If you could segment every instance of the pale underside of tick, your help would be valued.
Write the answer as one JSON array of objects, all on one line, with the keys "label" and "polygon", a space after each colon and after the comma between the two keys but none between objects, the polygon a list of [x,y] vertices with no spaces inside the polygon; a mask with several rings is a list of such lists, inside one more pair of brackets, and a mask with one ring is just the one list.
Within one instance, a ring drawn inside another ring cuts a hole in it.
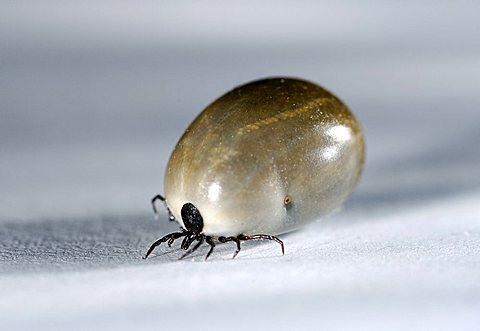
[{"label": "pale underside of tick", "polygon": [[[234,256],[240,251],[240,241],[263,239],[273,240],[284,246],[276,235],[293,230],[322,217],[340,206],[356,185],[364,162],[364,141],[360,126],[354,116],[338,98],[318,85],[298,79],[286,78],[272,78],[253,82],[239,87],[222,96],[206,108],[187,129],[175,148],[168,163],[164,184],[165,198],[158,196],[153,201],[160,200],[164,202],[171,219],[179,223],[183,230],[168,235],[155,242],[147,253],[146,257],[159,245],[165,242],[170,246],[177,238],[183,238],[181,247],[187,251],[184,256],[190,254],[205,242],[210,245],[209,257],[216,242],[234,242],[238,246]],[[195,242],[193,249],[188,248]]]}]

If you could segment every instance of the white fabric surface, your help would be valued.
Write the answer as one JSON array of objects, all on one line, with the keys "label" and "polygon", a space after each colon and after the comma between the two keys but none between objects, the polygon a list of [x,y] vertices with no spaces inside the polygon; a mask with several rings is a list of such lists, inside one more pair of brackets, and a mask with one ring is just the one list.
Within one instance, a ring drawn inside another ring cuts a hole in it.
[{"label": "white fabric surface", "polygon": [[[335,2],[282,2],[273,10],[274,2],[247,2],[227,5],[217,1],[175,3],[103,2],[99,4],[42,1],[27,5],[20,2],[2,3],[0,13],[0,330],[12,330],[251,329],[380,330],[476,330],[480,322],[480,51],[478,6],[472,2]],[[219,245],[208,262],[202,262],[208,248],[204,247],[186,261],[177,261],[180,249],[160,248],[154,257],[144,262],[141,257],[153,240],[177,228],[163,216],[156,222],[150,213],[149,198],[162,191],[163,171],[170,152],[183,130],[204,106],[230,88],[253,79],[275,75],[291,75],[306,78],[326,86],[343,98],[364,125],[367,142],[367,163],[359,187],[341,210],[324,220],[283,237],[287,253],[282,257],[276,243],[246,243],[237,258],[232,261],[233,245]]]}]

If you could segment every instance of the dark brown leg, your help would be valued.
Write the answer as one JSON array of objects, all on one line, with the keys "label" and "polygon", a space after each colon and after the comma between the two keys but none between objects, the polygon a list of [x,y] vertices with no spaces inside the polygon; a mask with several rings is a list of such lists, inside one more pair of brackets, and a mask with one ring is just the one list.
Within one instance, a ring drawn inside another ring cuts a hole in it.
[{"label": "dark brown leg", "polygon": [[198,236],[194,238],[199,241],[198,242],[195,246],[180,257],[179,260],[183,259],[184,258],[192,253],[198,249],[203,243],[205,239],[205,235],[198,235]]},{"label": "dark brown leg", "polygon": [[172,237],[172,238],[169,239],[167,243],[168,247],[172,247],[171,246],[177,238]]},{"label": "dark brown leg", "polygon": [[166,203],[166,201],[164,197],[158,194],[154,197],[153,197],[151,201],[154,212],[155,215],[158,216],[158,211],[155,204],[157,200],[158,200],[162,201],[168,213],[170,222],[171,221],[175,221],[176,220],[171,211],[168,207]]},{"label": "dark brown leg", "polygon": [[213,250],[215,246],[215,244],[212,237],[208,236],[206,236],[206,242],[211,246],[210,249],[205,258],[205,262],[206,261],[213,251]]},{"label": "dark brown leg", "polygon": [[187,250],[195,240],[200,240],[200,237],[205,235],[201,234],[195,234],[191,233],[193,234],[188,235],[183,241],[181,245],[181,247],[182,249]]},{"label": "dark brown leg", "polygon": [[284,245],[282,241],[278,238],[276,236],[270,235],[260,234],[256,234],[258,235],[241,235],[237,236],[238,239],[243,241],[254,240],[271,240],[276,242],[281,245],[282,255],[284,255]]},{"label": "dark brown leg", "polygon": [[240,242],[239,238],[231,236],[232,237],[219,237],[218,240],[223,243],[229,242],[230,241],[234,241],[236,244],[237,248],[232,258],[233,259],[237,256],[241,249]]},{"label": "dark brown leg", "polygon": [[185,231],[181,231],[183,232],[176,232],[169,234],[154,242],[149,249],[143,259],[145,259],[151,254],[154,249],[162,243],[167,241],[170,243],[171,240],[172,242],[181,237],[189,235],[189,232]]},{"label": "dark brown leg", "polygon": [[188,249],[188,246],[190,246],[192,239],[191,241],[191,236],[189,235],[187,235],[183,240],[180,247],[183,249]]}]

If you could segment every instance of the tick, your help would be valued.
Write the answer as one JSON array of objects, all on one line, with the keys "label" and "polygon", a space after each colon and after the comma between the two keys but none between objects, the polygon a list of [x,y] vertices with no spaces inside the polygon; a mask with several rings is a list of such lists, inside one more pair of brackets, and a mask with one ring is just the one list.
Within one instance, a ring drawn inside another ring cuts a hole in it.
[{"label": "tick", "polygon": [[210,247],[205,259],[209,257],[217,243],[233,242],[237,245],[233,258],[241,251],[241,241],[266,239],[278,242],[284,255],[284,245],[277,235],[291,231],[320,218],[340,206],[357,184],[364,162],[364,140],[360,124],[338,97],[314,83],[294,78],[270,78],[252,82],[233,89],[209,105],[186,130],[173,151],[168,163],[164,181],[164,196],[158,195],[151,200],[156,214],[155,202],[161,201],[165,204],[170,220],[178,222],[181,227],[180,231],[171,233],[154,242],[146,253],[146,259],[160,243],[166,243],[170,247],[176,239],[183,238],[181,248],[186,251],[180,258],[188,256],[206,242]]}]

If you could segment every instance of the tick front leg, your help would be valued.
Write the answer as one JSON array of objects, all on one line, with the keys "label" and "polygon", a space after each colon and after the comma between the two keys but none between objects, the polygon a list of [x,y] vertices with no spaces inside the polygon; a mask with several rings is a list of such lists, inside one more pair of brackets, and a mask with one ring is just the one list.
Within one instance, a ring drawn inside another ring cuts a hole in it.
[{"label": "tick front leg", "polygon": [[189,235],[190,234],[186,231],[181,231],[183,232],[176,232],[169,234],[154,242],[149,249],[143,259],[145,259],[151,254],[154,249],[162,243],[168,241],[169,243],[172,242],[181,237]]},{"label": "tick front leg", "polygon": [[183,259],[184,258],[192,253],[198,249],[203,243],[205,239],[205,235],[198,235],[198,236],[194,238],[199,241],[198,242],[193,248],[189,250],[180,257],[179,260]]},{"label": "tick front leg", "polygon": [[187,250],[195,240],[200,240],[200,237],[205,235],[199,234],[191,233],[187,235],[182,242],[181,247],[182,249]]}]

